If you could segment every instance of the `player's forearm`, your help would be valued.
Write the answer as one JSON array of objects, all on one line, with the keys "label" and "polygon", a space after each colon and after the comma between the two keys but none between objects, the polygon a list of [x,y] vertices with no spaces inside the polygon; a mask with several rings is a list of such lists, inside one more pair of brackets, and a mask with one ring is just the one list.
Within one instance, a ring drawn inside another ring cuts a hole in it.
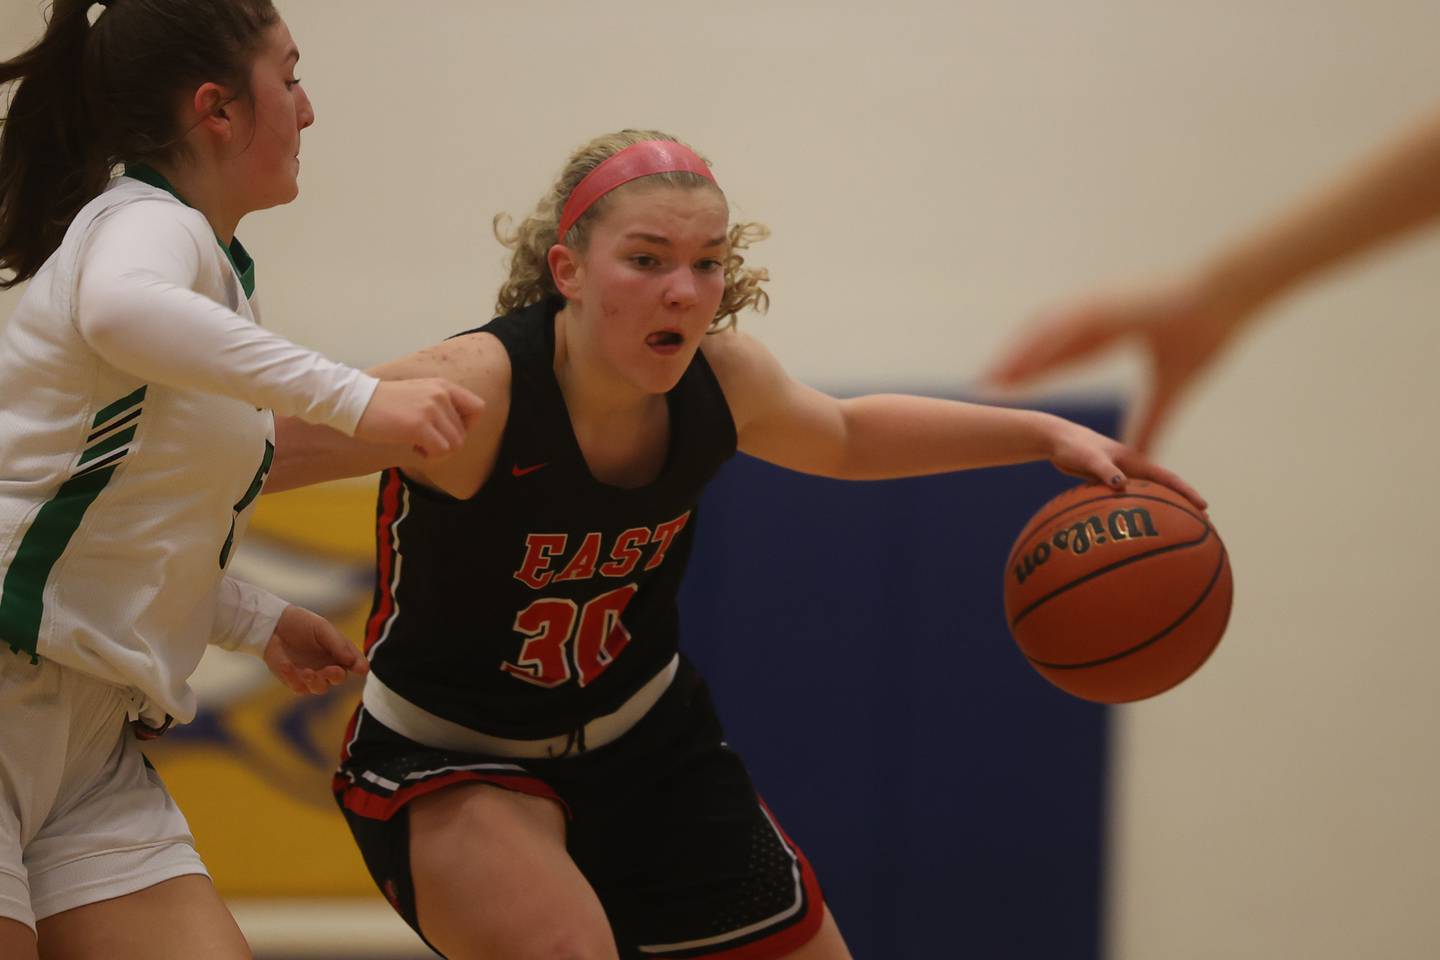
[{"label": "player's forearm", "polygon": [[1254,308],[1338,264],[1376,248],[1440,217],[1440,115],[1439,111],[1419,126],[1360,163],[1349,173],[1217,255],[1205,270],[1205,284],[1215,295],[1244,308]]},{"label": "player's forearm", "polygon": [[406,466],[418,461],[418,456],[411,450],[365,443],[347,436],[332,428],[308,423],[293,417],[276,416],[276,451],[263,493],[272,493],[323,482],[374,473],[391,466]]},{"label": "player's forearm", "polygon": [[874,395],[841,401],[845,426],[844,454],[831,475],[845,479],[875,479],[932,474],[1045,459],[1051,454],[1058,418],[1043,413],[914,396]]},{"label": "player's forearm", "polygon": [[180,388],[216,393],[353,432],[378,383],[365,373],[331,361],[262,328],[225,307],[163,277],[140,270],[108,274],[97,271],[81,282],[77,325],[91,347],[109,363],[140,378]]}]

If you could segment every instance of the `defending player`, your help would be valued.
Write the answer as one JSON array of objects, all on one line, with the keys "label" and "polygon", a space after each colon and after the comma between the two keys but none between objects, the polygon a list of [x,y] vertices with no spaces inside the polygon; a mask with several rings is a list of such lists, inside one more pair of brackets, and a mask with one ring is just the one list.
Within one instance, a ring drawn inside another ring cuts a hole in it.
[{"label": "defending player", "polygon": [[[296,346],[256,325],[253,263],[233,233],[242,216],[296,197],[300,135],[315,115],[294,73],[298,50],[269,0],[56,0],[43,40],[0,68],[0,85],[19,79],[0,133],[0,268],[29,285],[0,336],[0,801],[0,956],[13,960],[37,957],[58,958],[240,960],[250,951],[209,881],[181,815],[141,752],[126,718],[145,739],[195,715],[195,698],[186,681],[209,642],[257,654],[293,689],[319,691],[366,665],[327,622],[224,574],[273,457],[273,409],[365,439],[446,454],[463,438],[463,417],[480,409],[468,391],[434,380],[385,383]],[[130,175],[110,179],[118,162]]]},{"label": "defending player", "polygon": [[[510,280],[499,294],[499,320],[378,370],[382,377],[444,374],[483,397],[487,410],[459,453],[442,466],[410,462],[383,475],[379,507],[380,570],[367,641],[372,666],[336,780],[337,795],[376,882],[407,921],[448,958],[665,957],[838,958],[849,956],[808,864],[759,799],[739,758],[726,746],[705,686],[679,652],[676,595],[694,537],[696,505],[705,483],[737,449],[800,472],[851,479],[909,476],[1047,458],[1063,470],[1119,486],[1127,475],[1152,477],[1195,495],[1182,481],[1114,441],[1051,415],[909,396],[834,399],[791,380],[762,345],[732,327],[737,311],[764,304],[763,273],[745,267],[741,253],[758,229],[730,223],[727,203],[703,159],[663,133],[628,131],[596,140],[573,155],[551,193],[515,232]],[[274,488],[404,463],[404,452],[368,449],[326,430],[282,420]]]},{"label": "defending player", "polygon": [[1095,293],[1046,311],[1040,321],[1008,347],[988,375],[997,386],[1026,386],[1046,375],[1132,340],[1143,346],[1151,372],[1149,395],[1133,419],[1133,442],[1142,452],[1151,448],[1184,397],[1276,300],[1313,282],[1333,269],[1440,221],[1440,109],[1433,108],[1423,118],[1365,156],[1317,192],[1285,207],[1279,215],[1264,219],[1181,272],[1145,286],[1118,293]]}]

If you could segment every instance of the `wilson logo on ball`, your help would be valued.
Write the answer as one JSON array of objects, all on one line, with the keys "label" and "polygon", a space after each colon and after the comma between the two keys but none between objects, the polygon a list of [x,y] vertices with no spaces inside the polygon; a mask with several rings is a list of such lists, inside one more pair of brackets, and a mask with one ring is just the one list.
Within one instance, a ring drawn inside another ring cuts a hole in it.
[{"label": "wilson logo on ball", "polygon": [[1052,550],[1067,551],[1076,556],[1085,555],[1093,546],[1134,539],[1160,537],[1149,510],[1144,507],[1112,510],[1103,522],[1098,514],[1057,530],[1048,542],[1042,541],[1015,565],[1014,572],[1017,582],[1021,584],[1052,557]]},{"label": "wilson logo on ball", "polygon": [[1022,529],[1003,566],[1005,617],[1020,652],[1034,669],[1059,688],[1084,699],[1105,703],[1130,702],[1159,694],[1191,676],[1210,655],[1226,629],[1233,597],[1233,581],[1228,554],[1207,514],[1181,494],[1149,481],[1131,481],[1119,492],[1089,484],[1067,490],[1041,507]]}]

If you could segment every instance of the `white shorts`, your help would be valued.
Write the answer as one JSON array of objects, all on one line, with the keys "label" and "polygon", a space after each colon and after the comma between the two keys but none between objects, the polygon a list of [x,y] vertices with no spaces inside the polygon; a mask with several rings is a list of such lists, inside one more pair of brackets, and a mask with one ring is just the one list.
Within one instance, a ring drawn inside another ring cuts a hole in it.
[{"label": "white shorts", "polygon": [[0,915],[34,927],[37,920],[69,909],[133,893],[178,876],[207,873],[197,853],[187,823],[153,769],[149,767],[127,722],[128,699],[125,690],[42,659],[37,665],[0,645]]}]

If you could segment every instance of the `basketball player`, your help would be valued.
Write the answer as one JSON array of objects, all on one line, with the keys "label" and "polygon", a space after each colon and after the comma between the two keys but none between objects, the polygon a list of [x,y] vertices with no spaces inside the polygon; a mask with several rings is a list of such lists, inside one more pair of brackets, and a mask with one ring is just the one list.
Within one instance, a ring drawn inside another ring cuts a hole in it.
[{"label": "basketball player", "polygon": [[[300,135],[315,117],[294,70],[299,53],[269,0],[116,0],[108,7],[79,0],[56,0],[44,39],[0,68],[0,84],[18,80],[0,135],[0,268],[29,285],[0,337],[0,797],[0,958],[59,960],[240,960],[250,951],[206,875],[186,824],[131,733],[150,739],[197,709],[187,680],[209,642],[259,655],[294,689],[321,691],[366,664],[324,620],[224,574],[273,457],[273,409],[362,438],[446,454],[463,439],[463,418],[480,408],[468,391],[433,380],[386,383],[300,348],[256,325],[253,263],[233,233],[242,216],[296,197]],[[124,162],[129,175],[111,179],[112,165]]]},{"label": "basketball player", "polygon": [[[677,593],[694,536],[694,511],[704,485],[737,449],[797,471],[849,479],[895,478],[1046,458],[1071,473],[1121,487],[1127,475],[1158,478],[1202,502],[1181,480],[1114,441],[1049,415],[904,395],[836,400],[791,380],[759,342],[733,329],[738,311],[765,305],[764,272],[745,267],[741,252],[762,228],[730,224],[727,202],[704,160],[663,133],[626,131],[595,140],[573,155],[551,192],[509,240],[514,256],[493,323],[379,369],[381,377],[446,376],[475,390],[487,407],[459,453],[442,465],[411,462],[383,474],[379,510],[379,580],[366,643],[373,666],[336,775],[336,795],[377,884],[409,924],[450,960],[642,957],[842,958],[849,956],[807,861],[760,801],[739,758],[726,746],[706,688],[678,651]],[[322,428],[281,421],[274,487],[369,471],[404,458],[404,451],[372,450]]]},{"label": "basketball player", "polygon": [[1152,373],[1151,398],[1135,422],[1134,444],[1148,451],[1179,400],[1270,303],[1339,265],[1440,219],[1440,114],[1439,110],[1361,162],[1323,190],[1246,233],[1194,267],[1169,279],[1124,294],[1093,296],[1055,310],[1008,351],[991,372],[990,380],[1002,386],[1022,386],[1069,364],[1131,340],[1138,340],[1147,351]]}]

